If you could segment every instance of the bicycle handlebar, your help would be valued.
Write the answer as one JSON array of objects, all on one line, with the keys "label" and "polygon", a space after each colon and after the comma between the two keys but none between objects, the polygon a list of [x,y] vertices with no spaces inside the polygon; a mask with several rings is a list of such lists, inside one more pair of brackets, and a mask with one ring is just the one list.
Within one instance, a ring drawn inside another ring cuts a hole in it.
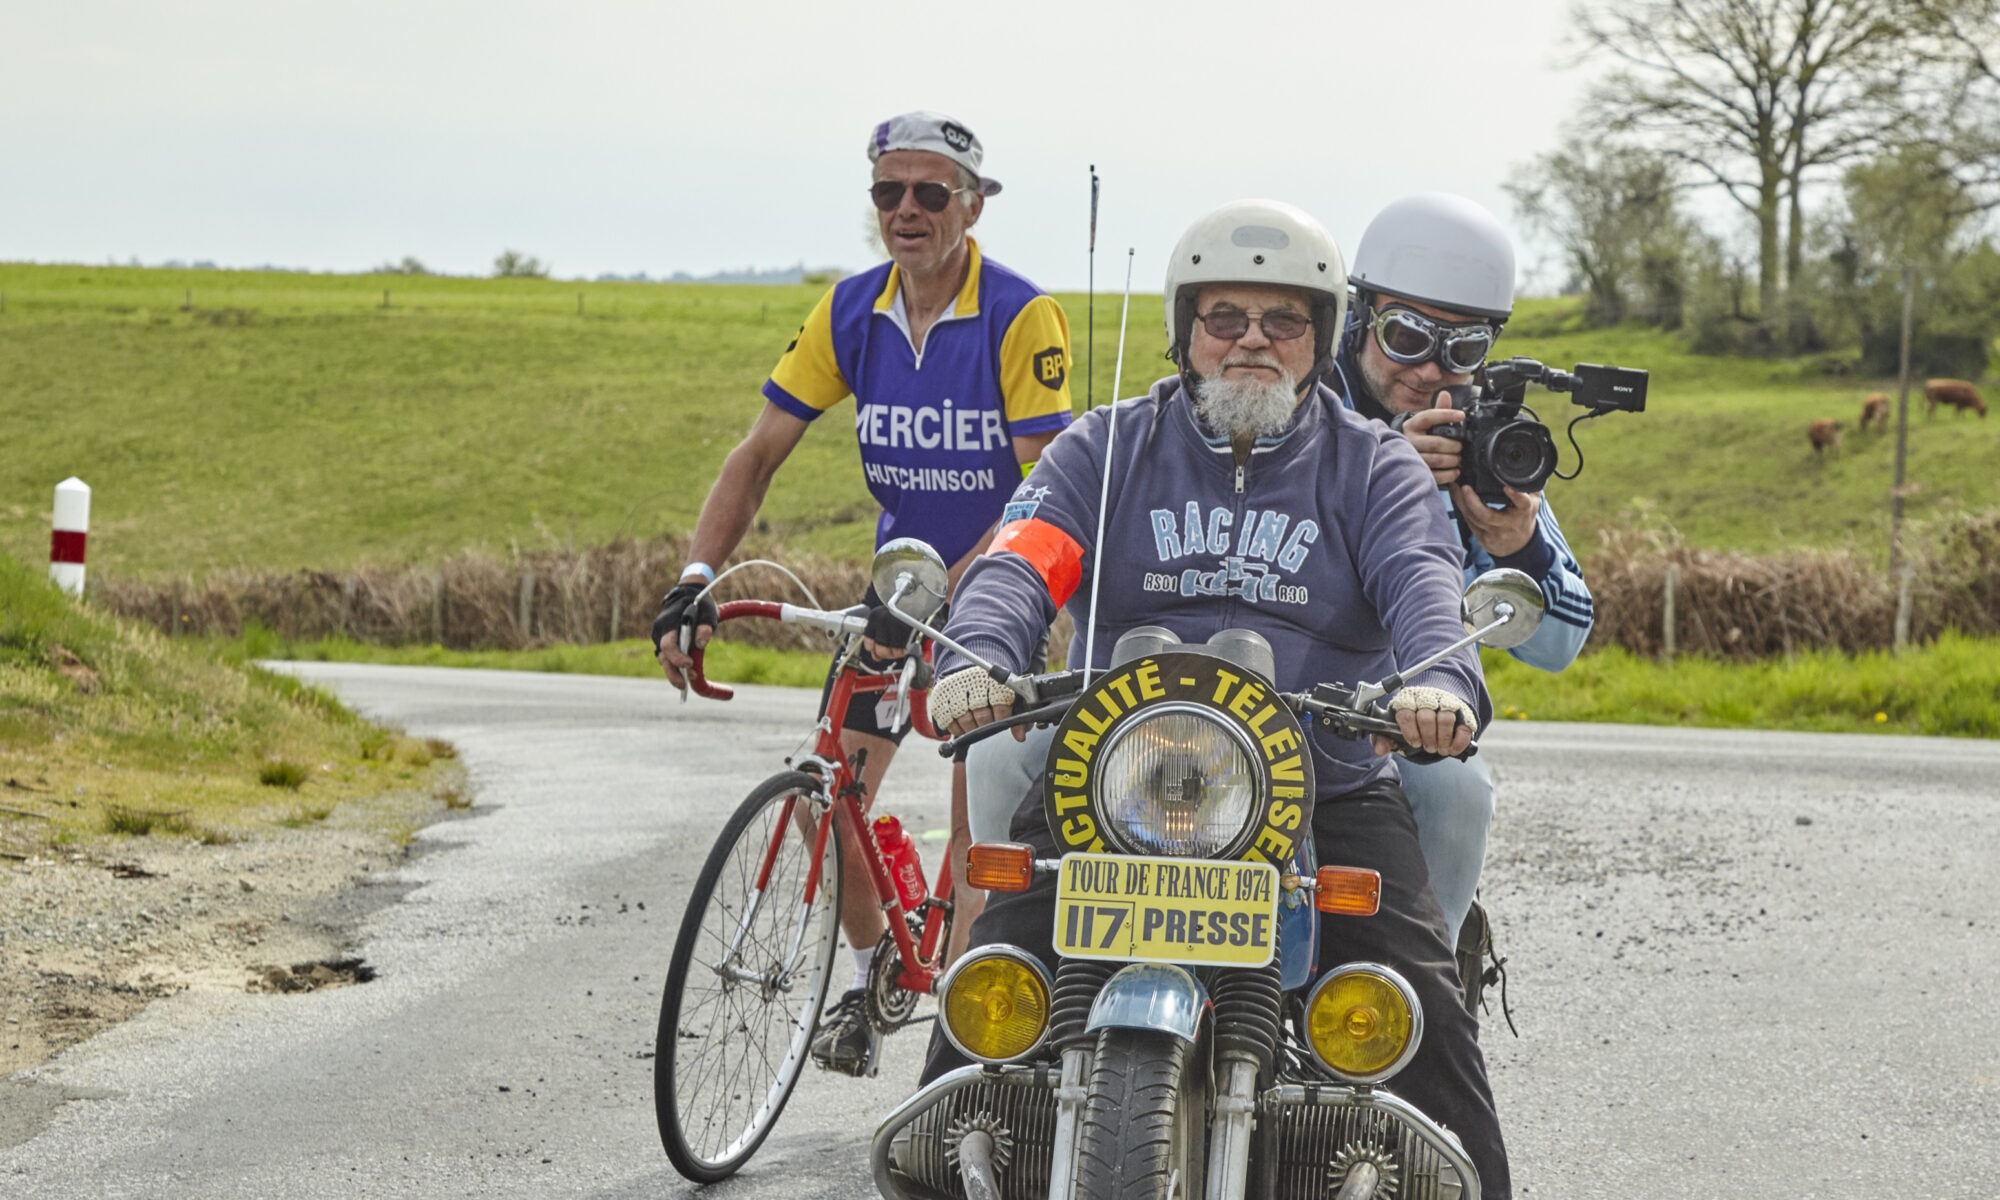
[{"label": "bicycle handlebar", "polygon": [[[866,610],[819,610],[777,602],[738,599],[720,604],[718,611],[718,626],[731,620],[752,617],[771,619],[814,627],[834,636],[863,634],[868,626]],[[705,647],[697,647],[690,650],[692,662],[686,674],[690,690],[704,698],[725,701],[734,698],[734,688],[708,682],[704,672]],[[909,715],[910,727],[924,737],[934,739],[938,736],[930,724],[925,706],[912,702]],[[927,680],[928,664],[920,665],[920,677]]]}]

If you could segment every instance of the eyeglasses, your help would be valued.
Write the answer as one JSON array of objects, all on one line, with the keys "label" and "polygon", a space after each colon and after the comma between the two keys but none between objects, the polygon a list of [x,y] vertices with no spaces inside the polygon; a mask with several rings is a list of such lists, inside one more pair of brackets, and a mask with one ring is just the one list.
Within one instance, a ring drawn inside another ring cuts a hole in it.
[{"label": "eyeglasses", "polygon": [[906,190],[913,192],[916,201],[921,208],[933,214],[944,212],[954,195],[977,189],[964,187],[952,188],[942,183],[929,181],[911,183],[895,180],[880,180],[873,183],[869,190],[873,202],[880,212],[894,212],[900,205]]},{"label": "eyeglasses", "polygon": [[1273,342],[1293,340],[1302,336],[1310,329],[1312,322],[1308,316],[1292,309],[1267,310],[1253,318],[1252,314],[1233,308],[1218,307],[1196,316],[1210,336],[1220,341],[1235,341],[1246,335],[1254,318],[1265,338]]},{"label": "eyeglasses", "polygon": [[1456,374],[1469,374],[1477,370],[1487,358],[1498,333],[1489,323],[1449,324],[1433,320],[1409,308],[1391,306],[1376,310],[1372,326],[1378,345],[1386,357],[1402,365],[1420,365],[1435,358],[1446,372]]}]

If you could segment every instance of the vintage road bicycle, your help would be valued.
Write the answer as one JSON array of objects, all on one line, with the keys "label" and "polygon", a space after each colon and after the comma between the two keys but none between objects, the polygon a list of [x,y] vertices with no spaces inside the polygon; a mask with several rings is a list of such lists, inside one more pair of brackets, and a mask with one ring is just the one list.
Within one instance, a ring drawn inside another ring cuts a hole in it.
[{"label": "vintage road bicycle", "polygon": [[[661,1141],[676,1170],[693,1181],[714,1182],[732,1175],[751,1158],[776,1124],[804,1068],[826,997],[840,931],[843,843],[835,828],[842,823],[868,853],[869,878],[888,923],[868,978],[868,1017],[884,1033],[909,1021],[920,998],[934,991],[951,928],[953,887],[948,856],[934,888],[916,909],[907,908],[863,807],[862,763],[844,759],[839,740],[850,699],[896,689],[894,724],[907,719],[917,733],[936,739],[927,717],[928,666],[916,637],[908,657],[891,670],[870,670],[859,656],[867,608],[827,611],[756,599],[720,604],[720,622],[759,617],[817,628],[838,639],[835,677],[824,715],[782,771],[756,787],[728,819],[695,882],[672,955],[662,1002],[655,1059],[655,1106]],[[702,697],[728,701],[733,690],[707,681],[697,649],[689,686]],[[895,577],[895,563],[877,557],[877,573]]]}]

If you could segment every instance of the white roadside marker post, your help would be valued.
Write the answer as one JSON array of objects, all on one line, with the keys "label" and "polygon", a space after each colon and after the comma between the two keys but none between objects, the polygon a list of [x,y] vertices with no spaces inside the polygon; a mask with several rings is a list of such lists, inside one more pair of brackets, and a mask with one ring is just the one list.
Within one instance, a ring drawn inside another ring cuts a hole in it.
[{"label": "white roadside marker post", "polygon": [[91,487],[73,475],[55,487],[50,576],[57,586],[76,597],[82,597],[85,581],[85,553],[91,495]]}]

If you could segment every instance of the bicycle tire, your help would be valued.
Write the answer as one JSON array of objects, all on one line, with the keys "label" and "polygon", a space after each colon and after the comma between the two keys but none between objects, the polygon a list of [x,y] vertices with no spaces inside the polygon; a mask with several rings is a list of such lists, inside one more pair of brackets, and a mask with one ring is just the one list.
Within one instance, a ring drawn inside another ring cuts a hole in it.
[{"label": "bicycle tire", "polygon": [[[800,1076],[825,998],[839,933],[841,847],[839,836],[829,835],[818,893],[809,909],[800,898],[812,856],[810,842],[795,829],[785,837],[766,888],[766,903],[753,907],[754,883],[787,800],[825,794],[820,778],[795,770],[774,776],[754,789],[725,825],[694,885],[673,951],[663,996],[655,1059],[655,1109],[663,1147],[681,1175],[699,1182],[716,1182],[738,1171],[774,1127]],[[741,928],[735,976],[716,970]],[[754,985],[740,978],[745,972],[760,978]],[[688,1005],[691,985],[698,1001]]]}]

